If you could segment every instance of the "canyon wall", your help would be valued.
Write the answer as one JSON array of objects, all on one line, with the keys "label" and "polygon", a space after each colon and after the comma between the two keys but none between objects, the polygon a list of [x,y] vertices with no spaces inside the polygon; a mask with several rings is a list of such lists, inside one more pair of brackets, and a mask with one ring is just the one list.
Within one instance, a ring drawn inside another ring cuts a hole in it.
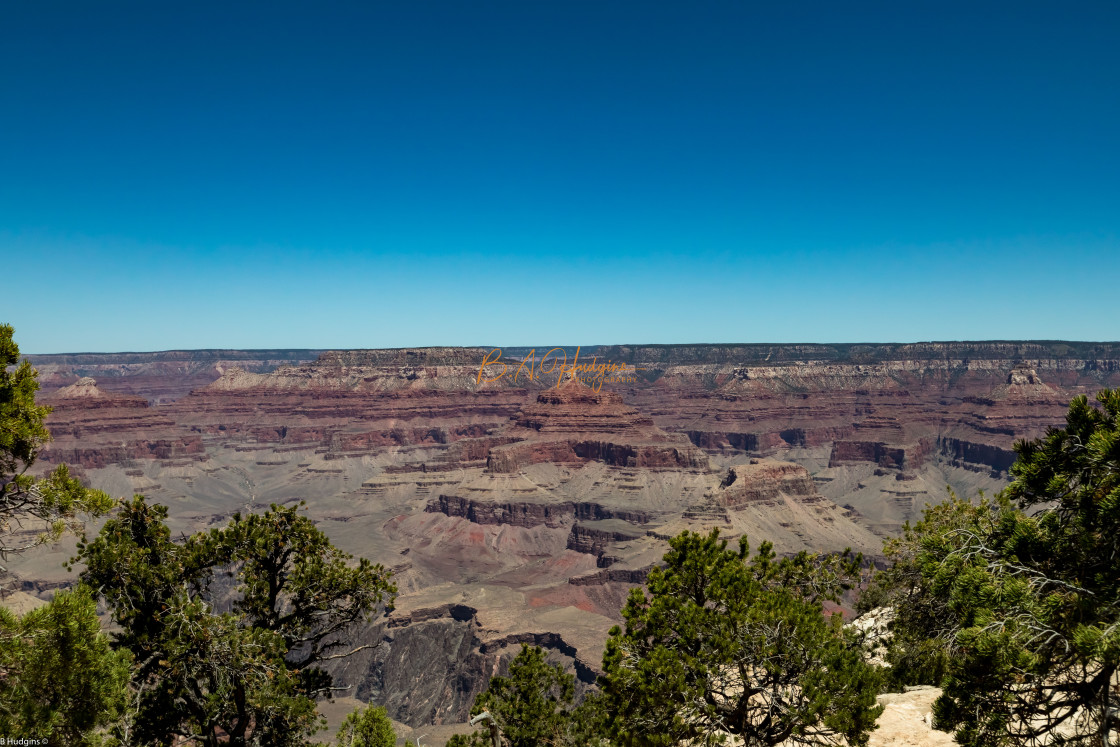
[{"label": "canyon wall", "polygon": [[[305,502],[308,514],[343,549],[393,568],[401,592],[396,612],[353,633],[355,641],[381,645],[338,665],[337,673],[362,697],[387,706],[394,717],[411,725],[458,723],[491,676],[502,671],[523,641],[543,645],[588,681],[600,664],[603,641],[628,593],[661,560],[668,538],[685,529],[772,541],[777,552],[860,550],[870,557],[880,552],[882,540],[952,488],[962,495],[1003,486],[1014,460],[1013,443],[1062,424],[1070,398],[1120,384],[1120,343],[990,342],[892,345],[747,345],[605,346],[580,349],[580,361],[632,368],[617,384],[573,372],[565,379],[514,377],[517,356],[530,350],[506,350],[501,366],[480,367],[488,348],[437,348],[355,351],[192,351],[148,354],[37,356],[53,441],[40,457],[42,470],[66,460],[93,484],[119,496],[139,492],[166,506],[175,537],[225,522],[234,513]],[[62,566],[68,549],[40,550],[10,564],[20,587],[43,598],[74,580]]]}]

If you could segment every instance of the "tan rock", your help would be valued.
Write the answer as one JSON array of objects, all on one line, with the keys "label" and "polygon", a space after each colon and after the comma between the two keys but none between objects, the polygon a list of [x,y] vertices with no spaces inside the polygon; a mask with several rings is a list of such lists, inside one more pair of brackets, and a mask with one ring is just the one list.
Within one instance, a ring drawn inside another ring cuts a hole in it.
[{"label": "tan rock", "polygon": [[957,743],[951,734],[933,729],[931,711],[933,702],[942,694],[940,688],[921,686],[912,688],[903,693],[888,693],[879,696],[879,702],[884,705],[884,710],[877,721],[878,728],[870,734],[869,747],[949,747]]}]

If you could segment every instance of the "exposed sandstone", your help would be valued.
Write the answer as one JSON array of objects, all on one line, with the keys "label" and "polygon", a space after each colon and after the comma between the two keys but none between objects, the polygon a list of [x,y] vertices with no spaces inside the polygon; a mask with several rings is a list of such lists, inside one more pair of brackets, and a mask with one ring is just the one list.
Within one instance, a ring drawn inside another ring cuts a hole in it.
[{"label": "exposed sandstone", "polygon": [[514,418],[514,426],[542,433],[612,433],[659,438],[662,434],[653,429],[653,420],[643,416],[634,408],[623,403],[620,395],[608,389],[596,391],[573,378],[559,386],[540,393],[535,402],[524,407]]},{"label": "exposed sandstone", "polygon": [[816,499],[820,494],[805,468],[793,463],[764,460],[752,460],[749,464],[732,466],[721,482],[721,490],[717,498],[717,504],[731,508],[740,508],[754,504],[776,505],[780,494],[803,499]]},{"label": "exposed sandstone", "polygon": [[868,747],[951,747],[957,744],[952,734],[934,729],[932,725],[932,704],[942,694],[939,688],[924,686],[908,687],[904,693],[884,693],[878,697],[878,702],[884,706],[884,711],[877,720],[877,729],[871,732]]},{"label": "exposed sandstone", "polygon": [[833,444],[828,466],[832,467],[851,462],[870,462],[884,468],[903,470],[907,468],[920,466],[927,460],[934,449],[934,442],[930,439],[920,439],[917,444],[905,446],[894,446],[881,442],[836,440]]}]

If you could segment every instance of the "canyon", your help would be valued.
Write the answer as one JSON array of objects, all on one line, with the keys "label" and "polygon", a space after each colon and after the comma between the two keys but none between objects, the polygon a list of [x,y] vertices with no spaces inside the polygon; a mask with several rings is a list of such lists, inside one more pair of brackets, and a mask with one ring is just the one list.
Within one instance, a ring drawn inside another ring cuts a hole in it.
[{"label": "canyon", "polygon": [[[47,422],[54,439],[36,467],[66,462],[86,481],[117,496],[141,493],[166,506],[175,536],[222,524],[234,512],[305,503],[308,514],[338,547],[391,568],[400,591],[394,612],[353,632],[356,641],[382,643],[338,664],[334,672],[353,697],[387,706],[391,717],[411,727],[459,728],[476,696],[526,641],[572,667],[583,687],[595,680],[606,635],[630,589],[642,582],[667,549],[667,539],[686,529],[772,542],[779,553],[857,551],[874,560],[884,541],[951,489],[964,496],[1005,486],[1016,440],[1035,438],[1062,424],[1070,398],[1120,384],[1120,343],[990,342],[893,345],[724,345],[584,347],[578,360],[624,364],[630,374],[597,381],[584,375],[503,376],[488,347],[337,351],[187,351],[28,357],[40,371],[40,401],[54,408]],[[10,562],[20,592],[44,598],[75,579],[61,565],[74,552],[72,539]],[[529,348],[502,350],[506,366],[530,354]]]}]

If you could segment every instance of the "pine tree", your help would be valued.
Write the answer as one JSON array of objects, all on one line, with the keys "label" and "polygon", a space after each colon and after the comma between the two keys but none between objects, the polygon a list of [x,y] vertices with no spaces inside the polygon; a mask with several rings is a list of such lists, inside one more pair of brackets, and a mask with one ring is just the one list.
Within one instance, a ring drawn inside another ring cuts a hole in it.
[{"label": "pine tree", "polygon": [[119,721],[127,704],[126,686],[129,679],[131,658],[126,651],[112,651],[108,636],[101,631],[95,603],[86,588],[80,587],[73,590],[59,592],[48,604],[18,617],[0,607],[0,733],[10,738],[45,739],[51,742],[78,746],[93,743],[99,732]]},{"label": "pine tree", "polygon": [[[103,492],[86,488],[70,475],[65,465],[59,465],[44,478],[37,479],[27,473],[51,438],[43,422],[51,408],[35,404],[35,394],[39,388],[37,373],[26,360],[20,363],[19,349],[13,339],[14,331],[10,325],[0,325],[0,560],[43,543],[56,540],[66,530],[80,528],[77,519],[80,514],[102,515],[114,505],[112,499]],[[15,534],[20,529],[31,529],[32,534]]]},{"label": "pine tree", "polygon": [[123,504],[94,540],[80,542],[78,558],[87,566],[80,577],[99,592],[120,628],[116,643],[133,654],[138,668],[133,680],[139,702],[132,728],[136,744],[164,744],[180,736],[204,745],[278,747],[301,745],[321,724],[314,701],[332,694],[333,679],[321,666],[328,659],[344,657],[377,644],[353,644],[346,635],[352,626],[367,619],[377,609],[389,606],[396,590],[386,570],[363,559],[353,565],[298,509],[275,506],[261,515],[235,515],[229,525],[173,543],[165,521],[167,510],[137,497]]},{"label": "pine tree", "polygon": [[942,566],[946,558],[960,551],[970,536],[990,532],[1000,511],[1008,508],[1005,500],[992,501],[982,494],[976,503],[959,498],[950,488],[947,501],[924,509],[922,519],[914,525],[905,523],[901,537],[884,540],[884,555],[890,565],[874,574],[868,587],[860,595],[856,610],[865,613],[876,607],[892,608],[889,643],[886,659],[890,666],[885,673],[888,688],[899,691],[905,686],[920,684],[940,686],[953,657],[959,654],[956,639],[955,615],[945,590],[955,579],[959,567]]},{"label": "pine tree", "polygon": [[927,511],[926,518],[906,540],[911,545],[902,570],[894,576],[908,588],[895,597],[899,606],[894,661],[914,658],[904,650],[925,636],[936,639],[943,656],[943,694],[933,706],[937,725],[955,729],[958,741],[966,747],[1041,744],[1109,745],[1120,730],[1120,697],[1112,684],[1120,671],[1120,432],[1120,392],[1105,390],[1098,395],[1099,407],[1092,407],[1084,396],[1072,400],[1065,429],[1050,429],[1043,439],[1015,443],[1018,460],[1011,468],[1012,483],[995,501],[973,506],[960,502]]},{"label": "pine tree", "polygon": [[970,564],[966,574],[949,585],[949,600],[958,614],[957,642],[963,655],[955,659],[934,712],[943,724],[956,727],[962,745],[996,745],[1043,741],[1108,745],[1120,729],[1120,697],[1112,683],[1120,669],[1120,433],[1116,430],[1120,408],[1120,391],[1102,391],[1098,396],[1100,408],[1091,407],[1084,396],[1072,400],[1065,429],[1051,429],[1043,439],[1016,443],[1017,458],[1004,501],[1017,501],[1020,511],[1005,505],[990,533],[975,533],[940,572],[945,576],[954,565]]},{"label": "pine tree", "polygon": [[648,590],[634,589],[622,611],[626,629],[613,628],[605,651],[603,689],[615,744],[647,747],[722,744],[728,734],[741,738],[748,747],[767,747],[784,742],[801,745],[833,745],[841,736],[853,745],[865,745],[880,709],[875,702],[880,678],[875,670],[864,662],[856,639],[842,628],[840,617],[823,615],[823,601],[836,599],[858,576],[859,559],[846,556],[817,557],[804,552],[793,558],[777,559],[769,543],[763,543],[752,559],[745,537],[733,551],[715,530],[705,537],[688,531],[671,540],[664,568],[654,569],[647,582]]},{"label": "pine tree", "polygon": [[[477,698],[471,712],[473,716],[488,710],[498,727],[505,746],[512,747],[543,747],[564,745],[574,698],[574,676],[568,673],[558,664],[547,664],[545,652],[540,648],[522,644],[521,650],[511,663],[508,677],[495,676],[491,679],[487,690]],[[491,747],[491,737],[477,732],[468,737],[458,736],[448,745]]]},{"label": "pine tree", "polygon": [[336,737],[337,747],[394,747],[396,743],[396,735],[386,711],[383,707],[370,706],[351,712],[343,722]]}]

